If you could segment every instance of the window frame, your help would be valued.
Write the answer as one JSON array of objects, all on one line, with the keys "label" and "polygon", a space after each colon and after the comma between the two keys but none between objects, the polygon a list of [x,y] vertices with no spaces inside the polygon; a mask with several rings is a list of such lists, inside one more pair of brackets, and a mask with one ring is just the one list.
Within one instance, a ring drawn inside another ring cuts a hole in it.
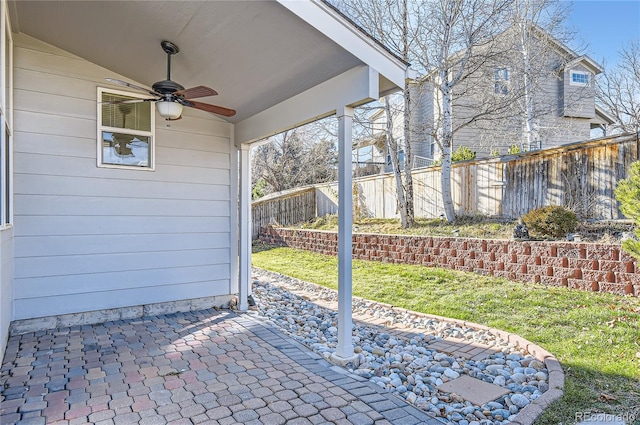
[{"label": "window frame", "polygon": [[[97,155],[96,159],[97,167],[102,168],[149,171],[155,171],[155,108],[153,108],[152,102],[147,102],[150,109],[150,131],[146,131],[117,127],[106,126],[102,125],[102,101],[104,93],[141,99],[149,99],[143,94],[129,92],[110,88],[98,87],[97,92]],[[103,158],[102,133],[105,132],[122,133],[135,136],[142,136],[149,137],[149,158],[147,166],[141,166],[122,164],[116,164],[104,163]]]},{"label": "window frame", "polygon": [[13,224],[13,108],[13,41],[10,20],[6,2],[1,2],[0,19],[0,229],[10,228]]},{"label": "window frame", "polygon": [[510,88],[510,71],[508,67],[494,67],[494,94],[499,95],[508,95]]},{"label": "window frame", "polygon": [[[587,71],[584,71],[571,69],[569,74],[570,80],[570,85],[573,86],[585,87],[589,87],[591,83],[591,73]],[[585,82],[574,81],[574,75],[586,76],[587,81]]]},{"label": "window frame", "polygon": [[[406,150],[402,149],[398,151],[398,160],[402,170],[405,164],[405,151]],[[389,152],[386,156],[386,166],[390,167],[394,164],[392,164],[391,153]]]}]

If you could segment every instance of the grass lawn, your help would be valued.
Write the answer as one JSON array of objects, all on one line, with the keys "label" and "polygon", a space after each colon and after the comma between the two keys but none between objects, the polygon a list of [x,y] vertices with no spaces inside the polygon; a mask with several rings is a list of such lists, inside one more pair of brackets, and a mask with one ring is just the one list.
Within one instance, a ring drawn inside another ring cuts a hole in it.
[{"label": "grass lawn", "polygon": [[[481,216],[474,216],[470,217],[458,217],[452,224],[444,220],[417,218],[415,226],[407,229],[403,228],[397,219],[363,218],[355,219],[354,224],[360,233],[385,234],[405,234],[427,236],[453,236],[492,239],[510,239],[516,222],[491,220]],[[619,243],[622,232],[633,230],[633,224],[620,220],[616,222],[593,223],[585,222],[581,223],[576,230],[581,234],[583,241],[606,243]],[[336,214],[317,218],[312,222],[302,224],[296,227],[309,229],[337,231],[338,223]]]},{"label": "grass lawn", "polygon": [[[405,265],[353,260],[353,293],[357,296],[391,304],[420,312],[467,320],[515,333],[541,346],[554,354],[563,365],[566,376],[565,396],[554,403],[536,423],[552,425],[574,423],[577,412],[620,414],[640,413],[640,299],[514,282],[472,274],[414,265]],[[289,248],[258,247],[254,250],[253,265],[337,290],[337,258]],[[640,425],[640,417],[631,422]]]},{"label": "grass lawn", "polygon": [[[403,228],[397,219],[365,218],[355,219],[354,224],[358,227],[358,231],[363,233],[386,234],[405,234],[429,236],[454,236],[454,231],[461,237],[467,237],[497,239],[510,239],[515,222],[509,221],[492,221],[482,217],[458,217],[454,223],[450,223],[444,220],[417,218],[415,226],[407,229]],[[338,221],[337,215],[329,215],[318,218],[310,223],[304,223],[300,227],[309,229],[337,231]]]}]

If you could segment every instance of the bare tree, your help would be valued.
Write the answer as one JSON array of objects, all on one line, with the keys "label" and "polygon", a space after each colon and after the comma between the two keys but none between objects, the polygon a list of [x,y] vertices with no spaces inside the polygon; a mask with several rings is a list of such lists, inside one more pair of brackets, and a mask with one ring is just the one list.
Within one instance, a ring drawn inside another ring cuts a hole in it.
[{"label": "bare tree", "polygon": [[335,144],[332,140],[324,138],[318,139],[316,134],[310,132],[309,128],[298,128],[280,134],[271,138],[269,142],[258,147],[253,150],[252,173],[253,186],[259,185],[265,193],[277,192],[305,185],[332,181],[336,180],[337,153]]},{"label": "bare tree", "polygon": [[[470,123],[489,118],[489,112],[508,111],[505,100],[493,101],[478,101],[475,110],[468,107],[466,117],[459,113],[454,122],[453,109],[454,97],[461,96],[477,87],[477,81],[471,81],[478,73],[483,63],[498,52],[494,43],[495,36],[505,28],[508,7],[513,0],[417,0],[413,1],[375,0],[344,0],[336,4],[360,25],[394,50],[401,53],[402,57],[428,76],[419,84],[406,85],[404,92],[404,185],[397,176],[398,202],[402,220],[413,222],[413,187],[411,175],[412,155],[412,142],[418,141],[424,144],[427,133],[437,142],[442,152],[442,194],[446,217],[450,222],[455,219],[451,191],[451,154],[454,132]],[[413,98],[411,94],[431,96],[432,103],[440,109],[433,121],[425,124],[411,120],[412,110],[420,100]],[[400,174],[399,159],[392,157],[399,152],[398,143],[387,125],[387,138],[395,174]],[[385,102],[387,120],[391,119],[391,102]]]},{"label": "bare tree", "polygon": [[[409,61],[411,37],[410,38],[409,5],[408,0],[351,0],[347,1],[336,2],[337,6],[368,32],[400,56],[404,61]],[[385,130],[387,146],[387,150],[395,177],[396,185],[396,198],[401,224],[405,228],[413,226],[415,222],[414,211],[414,196],[412,172],[411,122],[409,113],[403,112],[411,109],[411,91],[408,84],[405,84],[402,102],[403,141],[398,140],[395,135],[393,122],[397,115],[395,106],[398,102],[388,96],[383,100],[382,108],[385,112],[387,123]],[[400,161],[400,152],[404,152],[404,160]]]},{"label": "bare tree", "polygon": [[[411,91],[410,82],[406,79],[403,91],[404,116],[403,123],[403,131],[405,143],[405,169],[404,167],[405,175],[404,198],[399,205],[405,216],[401,223],[404,228],[411,227],[415,224],[414,203],[414,190],[412,170],[413,163],[412,142],[413,144],[412,135],[411,111],[413,107],[411,99]],[[402,59],[409,62],[410,38],[408,0],[402,0],[400,12],[401,48]]]},{"label": "bare tree", "polygon": [[616,120],[613,126],[617,131],[640,133],[640,39],[621,49],[619,62],[615,68],[609,72],[605,73],[597,83],[597,98],[599,102]]},{"label": "bare tree", "polygon": [[451,156],[455,132],[471,123],[490,118],[495,119],[496,114],[509,111],[509,102],[497,95],[471,105],[457,105],[457,115],[454,117],[454,103],[457,98],[477,99],[481,97],[469,94],[484,87],[486,79],[481,74],[486,64],[501,53],[496,36],[506,29],[507,22],[507,11],[513,0],[435,0],[428,2],[416,3],[410,15],[417,17],[412,47],[413,55],[427,73],[424,82],[423,92],[434,97],[435,112],[433,122],[426,123],[425,131],[430,134],[441,150],[441,175],[442,195],[445,217],[450,222],[455,219],[455,215],[451,190]]},{"label": "bare tree", "polygon": [[[477,130],[478,138],[489,136],[493,145],[502,130],[502,140],[509,140],[507,147],[520,140],[529,145],[537,145],[545,134],[570,127],[565,121],[560,125],[553,124],[560,115],[557,96],[546,95],[545,89],[553,79],[560,80],[559,71],[566,61],[566,52],[561,52],[563,46],[553,34],[566,40],[561,24],[566,14],[564,3],[559,0],[416,0],[399,2],[391,0],[345,0],[340,4],[359,24],[396,50],[418,70],[424,73],[423,77],[405,88],[404,104],[405,190],[398,189],[398,204],[413,205],[413,187],[411,179],[411,149],[417,141],[426,145],[429,139],[435,142],[441,153],[441,180],[444,211],[447,221],[454,221],[455,213],[451,191],[451,156],[456,135]],[[400,174],[399,160],[393,157],[402,141],[392,135],[393,127],[387,125],[386,132],[395,173]],[[386,118],[391,119],[393,102],[385,102]],[[431,108],[426,121],[420,108]],[[537,124],[544,115],[546,129]]]},{"label": "bare tree", "polygon": [[467,135],[473,130],[475,148],[486,154],[490,152],[504,152],[513,144],[526,150],[542,148],[546,144],[554,145],[554,141],[569,140],[584,132],[583,120],[571,120],[567,114],[588,107],[587,101],[593,98],[593,86],[561,88],[567,70],[565,66],[580,56],[565,46],[575,41],[575,33],[567,29],[564,24],[570,4],[560,0],[512,0],[507,11],[507,29],[497,37],[493,47],[496,53],[486,69],[475,71],[485,79],[484,92],[475,93],[484,104],[491,94],[503,99],[510,109],[489,114],[487,119],[475,120],[466,131]]},{"label": "bare tree", "polygon": [[402,180],[401,172],[402,168],[400,158],[400,149],[393,130],[393,108],[389,96],[384,97],[384,107],[386,118],[385,134],[387,147],[391,164],[395,179],[396,195],[397,205],[400,213],[401,223],[402,227],[410,227],[409,222],[413,223],[413,217],[409,218],[409,214],[406,208],[407,203],[405,187]]},{"label": "bare tree", "polygon": [[[510,9],[510,26],[505,38],[507,45],[505,51],[510,52],[507,63],[515,78],[510,83],[516,106],[519,112],[518,120],[521,124],[523,142],[529,146],[539,146],[542,134],[551,129],[542,129],[537,125],[541,116],[552,117],[557,109],[557,97],[548,91],[549,81],[559,80],[558,70],[563,69],[568,60],[566,53],[559,51],[561,42],[566,43],[573,38],[573,34],[567,30],[563,24],[567,17],[569,4],[558,0],[514,0]],[[547,127],[550,119],[546,119]]]}]

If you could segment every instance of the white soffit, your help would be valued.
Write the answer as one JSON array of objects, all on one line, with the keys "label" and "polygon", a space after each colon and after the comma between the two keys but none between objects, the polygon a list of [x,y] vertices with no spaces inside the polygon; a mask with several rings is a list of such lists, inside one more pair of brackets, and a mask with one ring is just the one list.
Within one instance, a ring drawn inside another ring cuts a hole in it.
[{"label": "white soffit", "polygon": [[[316,92],[327,82],[348,72],[369,65],[375,72],[378,92],[394,91],[403,85],[406,66],[348,23],[326,5],[318,1],[147,1],[19,0],[10,3],[13,29],[65,50],[138,83],[149,86],[166,77],[166,56],[160,46],[160,41],[168,40],[177,44],[181,51],[172,58],[172,79],[186,87],[205,85],[214,88],[220,95],[201,100],[235,109],[239,112],[227,121],[237,124],[314,88]],[[310,112],[319,108],[309,107]]]},{"label": "white soffit", "polygon": [[[277,0],[284,6],[303,19],[315,28],[360,59],[364,63],[372,67],[384,77],[389,85],[395,85],[394,88],[403,87],[407,74],[407,66],[399,59],[389,53],[379,44],[375,40],[347,21],[336,11],[320,0],[305,1],[295,0]],[[386,91],[381,86],[381,92]]]},{"label": "white soffit", "polygon": [[342,106],[356,106],[377,99],[379,95],[379,74],[369,67],[364,65],[352,69],[321,84],[269,108],[236,124],[235,129],[235,144],[251,143],[263,138],[277,134],[292,128],[291,122],[298,126],[332,115]]}]

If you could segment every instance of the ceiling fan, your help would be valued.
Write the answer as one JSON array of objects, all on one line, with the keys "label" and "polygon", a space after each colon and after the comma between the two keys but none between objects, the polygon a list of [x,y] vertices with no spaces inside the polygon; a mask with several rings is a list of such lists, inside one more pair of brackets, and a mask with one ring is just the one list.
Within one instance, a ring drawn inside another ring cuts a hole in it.
[{"label": "ceiling fan", "polygon": [[132,103],[149,101],[156,102],[156,107],[160,115],[168,120],[176,120],[181,119],[183,106],[190,107],[226,117],[231,117],[235,115],[236,111],[232,109],[192,100],[191,99],[217,95],[217,91],[205,86],[197,86],[186,89],[178,83],[171,80],[171,56],[179,52],[178,46],[169,41],[162,41],[161,46],[165,53],[167,53],[167,76],[166,80],[159,81],[153,84],[151,89],[141,87],[131,83],[117,79],[107,78],[107,81],[147,93],[154,97],[147,99],[115,100],[103,103],[113,104]]}]

